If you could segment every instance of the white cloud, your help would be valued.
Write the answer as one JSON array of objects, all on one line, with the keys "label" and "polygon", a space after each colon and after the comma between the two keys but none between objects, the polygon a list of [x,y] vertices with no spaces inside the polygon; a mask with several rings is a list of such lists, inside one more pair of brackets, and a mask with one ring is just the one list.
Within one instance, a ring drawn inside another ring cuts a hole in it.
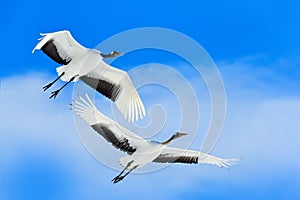
[{"label": "white cloud", "polygon": [[[33,73],[2,79],[0,95],[1,114],[0,141],[0,176],[13,176],[12,172],[22,170],[22,164],[26,163],[26,157],[40,158],[39,155],[54,162],[62,172],[68,174],[66,185],[72,185],[65,199],[92,199],[104,197],[123,198],[125,193],[130,198],[133,194],[136,198],[151,199],[180,198],[180,194],[184,194],[186,190],[199,192],[197,194],[206,194],[214,192],[216,187],[221,193],[225,189],[232,192],[238,187],[244,189],[250,187],[255,191],[255,184],[265,184],[265,187],[275,181],[278,173],[287,173],[287,177],[278,176],[284,180],[294,177],[299,180],[295,173],[299,172],[299,165],[296,159],[300,152],[298,146],[300,138],[298,121],[300,113],[300,96],[294,95],[290,96],[277,94],[265,95],[266,89],[279,87],[261,79],[264,71],[257,73],[256,68],[244,61],[237,64],[227,64],[221,71],[224,78],[228,98],[227,105],[227,116],[223,133],[212,154],[224,157],[243,157],[243,161],[230,170],[221,169],[211,166],[173,165],[157,172],[138,175],[132,175],[118,185],[114,186],[109,182],[118,172],[110,169],[99,163],[86,152],[81,143],[74,127],[73,116],[68,104],[71,99],[70,87],[62,92],[55,100],[48,100],[49,92],[43,93],[42,88],[51,78],[44,74]],[[97,105],[101,111],[107,112],[109,104],[103,97]],[[209,109],[205,109],[208,102],[204,100],[202,114],[207,116],[199,119],[208,122],[209,118]],[[197,148],[204,136],[196,136],[197,142],[193,148]],[[196,85],[200,82],[191,79],[191,85]],[[274,77],[270,69],[268,77]],[[294,169],[293,175],[286,172]],[[245,71],[250,71],[254,72],[247,75]],[[242,66],[248,66],[240,72]],[[163,96],[165,102],[168,96]],[[292,88],[293,83],[288,83]],[[265,181],[260,181],[263,176]],[[151,104],[150,100],[147,105]]]}]

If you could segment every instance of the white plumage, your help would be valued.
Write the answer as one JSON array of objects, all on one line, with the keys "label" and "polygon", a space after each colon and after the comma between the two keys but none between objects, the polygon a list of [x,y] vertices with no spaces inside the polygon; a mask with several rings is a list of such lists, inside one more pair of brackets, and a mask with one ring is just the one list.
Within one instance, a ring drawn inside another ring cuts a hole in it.
[{"label": "white plumage", "polygon": [[[119,159],[120,164],[124,167],[124,170],[117,176],[113,179],[113,183],[117,183],[121,180],[133,170],[152,162],[161,163],[178,163],[211,164],[227,168],[235,163],[239,159],[225,159],[212,156],[201,152],[183,149],[168,147],[167,146],[171,141],[186,134],[177,132],[171,138],[164,142],[148,141],[133,133],[107,117],[97,110],[97,109],[88,96],[86,94],[86,100],[79,95],[79,99],[73,101],[72,108],[74,112],[84,119],[94,130],[115,147],[127,153],[128,155]],[[127,170],[127,174],[122,175],[126,170]]]},{"label": "white plumage", "polygon": [[41,50],[52,59],[63,66],[57,67],[56,70],[59,76],[55,80],[44,87],[43,89],[46,90],[54,84],[59,79],[66,82],[60,89],[53,92],[50,98],[55,98],[61,89],[71,82],[75,82],[79,79],[81,80],[105,96],[113,101],[124,116],[129,121],[134,121],[145,116],[145,109],[140,97],[132,83],[127,73],[119,69],[113,67],[104,62],[102,58],[109,58],[121,55],[121,53],[114,51],[109,54],[104,54],[94,49],[88,49],[79,44],[72,36],[69,31],[61,31],[52,33],[41,34],[42,37],[39,42],[33,50],[32,53],[36,50]]}]

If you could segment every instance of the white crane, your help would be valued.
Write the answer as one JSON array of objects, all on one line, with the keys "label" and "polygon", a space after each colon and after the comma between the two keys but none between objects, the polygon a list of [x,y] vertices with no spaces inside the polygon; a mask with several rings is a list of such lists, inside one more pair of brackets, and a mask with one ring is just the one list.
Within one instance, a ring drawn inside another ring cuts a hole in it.
[{"label": "white crane", "polygon": [[81,117],[99,134],[116,148],[127,153],[128,155],[119,159],[120,164],[124,167],[123,171],[112,180],[113,184],[120,181],[131,172],[135,169],[142,167],[148,163],[154,162],[159,163],[176,163],[203,164],[201,163],[211,164],[227,168],[240,159],[225,159],[212,156],[202,152],[170,147],[166,146],[173,140],[182,136],[186,135],[186,133],[177,132],[164,142],[148,141],[142,138],[118,124],[101,113],[92,102],[90,98],[86,94],[86,99],[80,96],[78,100],[73,100],[72,106],[72,110]]},{"label": "white crane", "polygon": [[111,66],[104,62],[102,58],[110,58],[122,55],[120,52],[114,51],[109,54],[104,54],[94,49],[85,48],[73,38],[69,31],[60,31],[39,35],[43,36],[33,50],[32,53],[36,50],[41,50],[53,60],[58,63],[64,65],[57,68],[56,69],[58,76],[54,81],[43,87],[44,91],[45,91],[49,88],[59,79],[66,82],[61,88],[51,93],[52,95],[48,98],[55,98],[57,95],[67,84],[81,80],[94,89],[113,101],[124,116],[129,121],[134,121],[145,116],[145,109],[140,97],[132,83],[131,80],[126,72]]}]

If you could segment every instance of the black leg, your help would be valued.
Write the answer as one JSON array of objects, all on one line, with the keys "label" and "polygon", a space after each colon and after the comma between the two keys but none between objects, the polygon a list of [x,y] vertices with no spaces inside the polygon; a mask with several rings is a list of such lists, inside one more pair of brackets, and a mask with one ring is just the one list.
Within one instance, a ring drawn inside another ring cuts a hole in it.
[{"label": "black leg", "polygon": [[133,162],[133,160],[130,162],[129,162],[123,170],[124,171],[121,171],[119,175],[118,175],[113,179],[110,181],[116,183],[120,181],[121,180],[117,181],[125,171]]},{"label": "black leg", "polygon": [[139,166],[137,165],[135,166],[124,175],[123,176],[120,174],[112,180],[113,184],[115,184],[122,180],[130,173]]},{"label": "black leg", "polygon": [[79,75],[77,75],[73,77],[59,89],[53,92],[50,93],[52,94],[49,98],[49,99],[54,98],[55,98],[60,91],[67,85],[74,80],[75,77]]},{"label": "black leg", "polygon": [[58,80],[60,79],[58,78],[60,78],[66,73],[64,72],[60,75],[53,81],[47,85],[43,87],[44,92],[45,91],[49,88]]},{"label": "black leg", "polygon": [[119,177],[122,179],[121,180],[124,178],[135,169],[139,166],[138,165],[134,167],[124,175]]}]

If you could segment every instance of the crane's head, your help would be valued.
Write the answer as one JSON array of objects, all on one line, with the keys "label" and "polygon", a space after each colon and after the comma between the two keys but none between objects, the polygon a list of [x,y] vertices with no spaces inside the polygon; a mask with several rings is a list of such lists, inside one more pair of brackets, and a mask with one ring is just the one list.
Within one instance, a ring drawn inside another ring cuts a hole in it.
[{"label": "crane's head", "polygon": [[161,143],[165,145],[166,145],[170,143],[171,141],[180,137],[183,136],[187,135],[187,133],[176,132],[175,134],[170,137],[167,141]]},{"label": "crane's head", "polygon": [[112,51],[112,52],[108,54],[100,53],[100,55],[104,58],[111,58],[119,56],[122,56],[123,54],[123,53],[115,51]]},{"label": "crane's head", "polygon": [[179,137],[187,135],[187,133],[176,132],[172,137],[174,139],[179,138]]},{"label": "crane's head", "polygon": [[124,54],[122,52],[112,51],[110,54],[112,57],[121,56]]}]

